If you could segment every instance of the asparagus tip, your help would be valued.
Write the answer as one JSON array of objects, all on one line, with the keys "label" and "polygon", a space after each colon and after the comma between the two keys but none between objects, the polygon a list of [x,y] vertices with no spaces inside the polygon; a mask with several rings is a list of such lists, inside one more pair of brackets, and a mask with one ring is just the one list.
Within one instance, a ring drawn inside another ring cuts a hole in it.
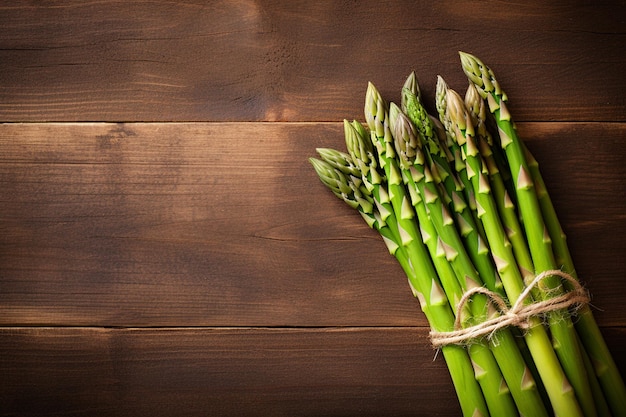
[{"label": "asparagus tip", "polygon": [[329,167],[327,163],[320,159],[313,157],[308,158],[309,161],[313,166],[320,179],[325,175]]},{"label": "asparagus tip", "polygon": [[403,89],[406,89],[419,98],[421,97],[421,94],[415,71],[412,71],[407,78],[403,86]]},{"label": "asparagus tip", "polygon": [[441,75],[437,75],[436,92],[436,107],[439,114],[442,115],[445,113],[446,103],[446,91],[449,89],[447,84]]},{"label": "asparagus tip", "polygon": [[447,89],[446,93],[447,113],[451,121],[455,124],[461,129],[466,129],[466,113],[465,104],[457,92],[451,89]]}]

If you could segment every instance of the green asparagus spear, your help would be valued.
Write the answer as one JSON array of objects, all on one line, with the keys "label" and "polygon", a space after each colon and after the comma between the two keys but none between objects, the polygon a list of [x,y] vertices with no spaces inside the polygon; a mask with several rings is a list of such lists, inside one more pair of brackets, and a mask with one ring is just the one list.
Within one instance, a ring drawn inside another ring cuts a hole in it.
[{"label": "green asparagus spear", "polygon": [[435,119],[429,115],[419,99],[419,89],[413,72],[408,78],[402,91],[402,110],[411,121],[419,133],[420,142],[423,142],[425,163],[429,166],[435,182],[443,188],[442,197],[447,200],[450,213],[456,216],[456,223],[462,239],[473,262],[478,272],[486,281],[495,283],[494,290],[501,291],[501,282],[491,258],[484,231],[481,224],[477,222],[470,208],[472,204],[465,201],[463,190],[463,186],[457,177],[456,172],[449,162],[447,150],[447,146],[442,146],[441,141],[437,134],[438,129],[435,125]]},{"label": "green asparagus spear", "polygon": [[[322,182],[349,205],[358,209],[371,227],[379,231],[390,253],[396,257],[405,272],[414,295],[420,301],[420,305],[432,329],[452,329],[454,324],[454,316],[445,296],[440,289],[437,275],[426,257],[411,257],[406,247],[406,237],[401,236],[385,187],[384,177],[378,174],[377,162],[372,151],[365,141],[360,140],[354,126],[345,121],[346,141],[352,154],[356,156],[354,165],[363,166],[361,186],[357,188],[355,177],[350,175],[350,182],[340,168],[334,168],[331,164],[344,158],[333,158],[326,161],[311,160]],[[473,364],[466,350],[459,346],[445,346],[442,351],[457,393],[464,416],[488,416],[488,410],[480,387],[474,377]],[[351,194],[355,189],[360,189],[374,204],[362,204],[363,195]],[[324,149],[321,153],[327,155],[328,151]]]},{"label": "green asparagus spear", "polygon": [[[527,366],[510,329],[502,329],[492,336],[489,345],[499,366],[517,406],[518,411],[523,415],[544,416],[548,415],[539,390],[530,370]],[[420,156],[422,140],[408,117],[397,110],[389,113],[395,115],[394,129],[397,146],[410,186],[417,188],[416,194],[423,200],[437,191],[436,188],[428,185],[428,175],[411,176],[411,168],[420,173],[427,172],[420,162],[426,157]],[[433,209],[439,211],[440,207],[437,201],[442,200],[429,197],[433,202],[425,205],[430,208],[430,218],[433,223],[439,221],[438,216],[432,216]],[[455,256],[460,257],[466,256],[463,248],[454,243],[450,246],[458,250]],[[433,233],[443,232],[443,227],[433,226]],[[460,238],[456,237],[452,240],[460,243]],[[449,235],[446,231],[446,236],[451,236],[455,232],[451,231]],[[460,296],[454,298],[459,301]],[[429,221],[427,217],[424,221]]]},{"label": "green asparagus spear", "polygon": [[[389,124],[388,105],[382,98],[372,83],[369,83],[366,95],[365,113],[371,133],[372,142],[378,150],[379,163],[384,169],[388,184],[391,203],[397,217],[399,229],[407,236],[410,243],[407,247],[410,251],[415,245],[415,250],[423,257],[430,259],[427,247],[422,240],[418,224],[415,220],[415,213],[412,207],[408,193],[404,186],[401,171],[398,164],[394,140]],[[515,406],[508,389],[503,391],[503,377],[493,356],[485,346],[477,346],[471,351],[472,359],[475,364],[475,369],[480,370],[475,374],[483,391],[488,408],[492,414],[504,416],[516,414]],[[473,307],[483,315],[488,311],[484,302],[482,307],[477,301]]]},{"label": "green asparagus spear", "polygon": [[[402,90],[402,110],[393,104],[388,105],[370,82],[366,96],[365,115],[369,130],[357,121],[344,123],[348,153],[323,148],[318,150],[321,159],[310,159],[320,179],[334,194],[360,213],[368,225],[379,232],[388,249],[404,270],[411,288],[435,333],[453,330],[455,317],[466,326],[493,317],[497,312],[483,294],[474,295],[471,303],[456,311],[463,291],[483,285],[508,298],[511,304],[517,300],[528,282],[542,272],[562,268],[573,277],[577,277],[567,243],[535,159],[518,136],[506,105],[506,97],[490,69],[474,56],[461,52],[462,67],[470,81],[465,102],[439,78],[436,105],[440,121],[427,114],[421,102],[421,95],[414,72],[407,79]],[[566,309],[548,312],[545,328],[539,317],[530,317],[526,330],[501,329],[490,339],[476,341],[466,346],[446,345],[442,348],[464,415],[547,415],[546,404],[552,406],[556,415],[587,416],[605,415],[626,416],[626,388],[588,305],[578,308],[575,325]],[[541,300],[561,295],[572,286],[562,280],[558,271],[541,280],[531,297]],[[524,334],[517,350],[512,334]],[[539,398],[547,392],[548,402]]]},{"label": "green asparagus spear", "polygon": [[[501,145],[505,152],[515,187],[518,205],[536,274],[550,270],[558,269],[552,250],[551,240],[544,223],[534,184],[527,161],[524,147],[518,137],[509,112],[505,103],[506,97],[490,69],[469,54],[461,53],[461,59],[464,70],[471,82],[475,84],[480,94],[486,99],[490,112],[494,115],[499,131]],[[586,415],[591,416],[597,415],[587,372],[584,366],[584,361],[569,312],[565,310],[558,310],[548,314],[554,348],[568,378],[572,385]],[[548,276],[538,287],[543,290],[545,298],[564,292],[561,278],[557,276]]]}]

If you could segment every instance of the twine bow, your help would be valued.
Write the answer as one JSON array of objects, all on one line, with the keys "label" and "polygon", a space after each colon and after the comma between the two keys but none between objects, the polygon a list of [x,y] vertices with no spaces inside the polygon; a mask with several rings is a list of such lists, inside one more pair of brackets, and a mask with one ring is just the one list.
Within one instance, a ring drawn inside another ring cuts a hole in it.
[{"label": "twine bow", "polygon": [[[588,293],[574,277],[560,270],[549,270],[538,274],[524,290],[510,308],[499,294],[488,290],[483,287],[476,287],[466,292],[459,302],[453,331],[445,332],[431,331],[430,336],[433,347],[438,348],[451,344],[462,344],[483,336],[492,337],[496,331],[508,326],[514,326],[524,329],[528,328],[528,318],[552,311],[569,308],[574,305],[584,305],[590,302]],[[461,311],[475,294],[485,294],[491,303],[497,307],[501,314],[495,317],[473,326],[462,328],[461,319]],[[526,304],[531,292],[544,277],[556,275],[567,281],[572,285],[573,289],[551,298]]]}]

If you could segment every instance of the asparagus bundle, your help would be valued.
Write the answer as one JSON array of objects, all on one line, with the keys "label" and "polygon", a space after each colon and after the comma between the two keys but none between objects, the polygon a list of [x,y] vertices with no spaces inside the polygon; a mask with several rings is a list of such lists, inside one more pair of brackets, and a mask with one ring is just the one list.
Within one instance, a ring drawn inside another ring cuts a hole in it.
[{"label": "asparagus bundle", "polygon": [[320,179],[334,194],[360,213],[368,226],[379,232],[388,249],[404,270],[411,289],[431,327],[432,346],[442,351],[465,416],[626,416],[626,388],[590,310],[586,293],[578,280],[567,243],[535,159],[518,136],[506,104],[507,98],[490,69],[474,56],[461,52],[461,63],[470,83],[464,99],[438,77],[435,117],[426,111],[414,73],[410,74],[403,86],[400,105],[385,101],[373,84],[369,82],[364,105],[366,123],[343,120],[347,152],[325,148],[318,149],[320,158],[309,158]]}]

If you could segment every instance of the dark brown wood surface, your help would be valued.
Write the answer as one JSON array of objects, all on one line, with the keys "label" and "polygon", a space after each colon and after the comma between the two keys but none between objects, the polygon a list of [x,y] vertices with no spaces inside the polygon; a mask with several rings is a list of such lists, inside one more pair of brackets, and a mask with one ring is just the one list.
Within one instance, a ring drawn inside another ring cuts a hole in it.
[{"label": "dark brown wood surface", "polygon": [[0,8],[1,45],[0,120],[7,121],[209,121],[329,121],[361,115],[363,91],[368,80],[376,83],[384,94],[396,94],[410,70],[416,70],[426,94],[433,93],[436,74],[444,76],[453,88],[464,88],[467,82],[459,68],[457,50],[475,53],[490,64],[514,101],[517,120],[626,121],[623,79],[626,7],[623,1],[572,2],[568,0],[512,2],[470,0],[429,2],[325,1],[287,0],[273,1],[110,1],[88,2],[77,0],[39,4],[5,1]]},{"label": "dark brown wood surface", "polygon": [[591,294],[594,313],[622,372],[626,375],[626,250],[626,157],[625,3],[621,1],[590,2],[494,1],[394,2],[216,1],[158,2],[4,2],[0,2],[0,301],[0,416],[323,416],[454,416],[460,413],[444,362],[429,346],[427,324],[401,270],[376,233],[320,183],[307,160],[318,147],[344,148],[342,119],[362,119],[364,90],[370,80],[392,101],[411,69],[417,72],[425,98],[432,102],[436,75],[441,75],[460,92],[466,85],[456,51],[473,52],[490,64],[508,93],[520,133],[538,159],[570,244],[578,272]]}]

